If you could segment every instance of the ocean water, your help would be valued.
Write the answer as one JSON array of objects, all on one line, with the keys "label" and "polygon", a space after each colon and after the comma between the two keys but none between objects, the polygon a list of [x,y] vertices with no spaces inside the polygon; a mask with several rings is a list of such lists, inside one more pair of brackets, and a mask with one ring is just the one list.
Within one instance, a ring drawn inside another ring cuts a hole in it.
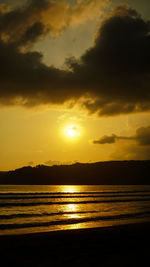
[{"label": "ocean water", "polygon": [[150,221],[150,186],[70,186],[60,186],[38,185],[0,185],[0,235],[17,234],[21,234],[37,232],[54,231],[68,229],[90,228],[116,225],[147,221]]}]

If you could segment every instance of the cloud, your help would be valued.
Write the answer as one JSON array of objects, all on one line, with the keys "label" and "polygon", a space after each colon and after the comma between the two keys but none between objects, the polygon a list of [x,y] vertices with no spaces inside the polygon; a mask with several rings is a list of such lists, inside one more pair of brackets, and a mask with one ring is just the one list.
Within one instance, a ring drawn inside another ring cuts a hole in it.
[{"label": "cloud", "polygon": [[115,143],[116,139],[116,135],[112,134],[111,136],[107,136],[107,135],[104,136],[99,139],[93,140],[92,143],[95,144],[111,144]]},{"label": "cloud", "polygon": [[7,4],[3,3],[0,2],[0,14],[4,14],[10,11],[10,8]]},{"label": "cloud", "polygon": [[50,166],[56,165],[60,165],[60,161],[50,160],[47,161],[43,163]]},{"label": "cloud", "polygon": [[136,133],[135,138],[137,141],[139,145],[144,146],[150,146],[150,126],[146,127],[142,127],[138,129],[137,129]]},{"label": "cloud", "polygon": [[89,19],[93,19],[96,15],[98,17],[104,4],[104,0],[84,0],[76,1],[74,5],[70,5],[67,0],[61,0],[57,1],[51,0],[31,0],[14,9],[7,10],[7,6],[3,4],[0,5],[0,32],[1,38],[4,42],[8,43],[12,43],[20,47],[30,45],[37,41],[40,38],[46,35],[46,34],[57,35],[63,32],[67,27],[85,22]]},{"label": "cloud", "polygon": [[111,115],[124,114],[128,113],[146,111],[150,109],[150,52],[149,48],[150,44],[150,21],[144,21],[136,11],[125,5],[122,5],[115,9],[113,13],[106,18],[101,25],[97,33],[94,46],[91,48],[81,57],[80,62],[74,61],[70,62],[72,69],[80,79],[80,82],[90,96],[83,104],[89,111],[91,113],[96,113],[99,115]]},{"label": "cloud", "polygon": [[110,159],[111,160],[150,160],[150,146],[137,146],[137,144],[120,144],[112,154],[111,152]]},{"label": "cloud", "polygon": [[[117,143],[116,144],[115,149],[115,151],[109,156],[110,160],[149,160],[150,158],[150,126],[146,126],[148,127],[141,127],[137,129],[134,135],[128,136],[121,136],[113,134],[109,136],[104,136],[98,139],[93,140],[91,143],[99,145],[109,144],[108,145]],[[126,142],[119,142],[120,140],[124,141]]]},{"label": "cloud", "polygon": [[59,165],[70,165],[75,163],[77,161],[59,161],[53,160],[49,160],[43,163],[50,166]]},{"label": "cloud", "polygon": [[92,143],[95,144],[111,144],[115,143],[120,140],[132,140],[136,141],[136,143],[140,146],[150,146],[150,126],[146,126],[148,127],[141,127],[137,129],[135,135],[129,136],[118,136],[114,134],[113,134],[110,136],[106,136],[106,135],[96,140],[93,140]]},{"label": "cloud", "polygon": [[35,162],[32,161],[28,162],[28,165],[34,165],[34,163]]},{"label": "cloud", "polygon": [[[1,60],[0,67],[0,103],[4,105],[12,105],[17,104],[29,107],[42,104],[63,104],[70,100],[74,104],[79,102],[83,108],[86,108],[91,114],[95,113],[100,116],[108,116],[137,112],[144,112],[150,110],[150,23],[141,18],[139,14],[133,9],[125,5],[119,6],[103,20],[96,35],[94,45],[85,52],[79,60],[70,57],[66,62],[68,69],[62,70],[47,66],[42,63],[42,54],[35,52],[19,51],[17,47],[20,45],[26,45],[34,42],[40,37],[48,33],[59,33],[67,27],[76,23],[81,23],[85,18],[85,13],[89,19],[95,12],[93,3],[98,3],[98,1],[78,1],[77,5],[70,7],[63,1],[59,1],[33,0],[26,6],[4,13],[0,13],[0,56]],[[111,138],[116,140],[116,137]]]}]

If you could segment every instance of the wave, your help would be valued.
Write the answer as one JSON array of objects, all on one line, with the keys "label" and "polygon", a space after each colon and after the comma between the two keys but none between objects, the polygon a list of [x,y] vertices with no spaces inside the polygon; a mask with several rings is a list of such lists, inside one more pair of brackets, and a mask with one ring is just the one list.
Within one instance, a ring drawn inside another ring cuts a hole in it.
[{"label": "wave", "polygon": [[66,196],[62,195],[54,196],[55,195],[50,196],[46,195],[35,195],[37,196],[31,195],[25,196],[21,195],[20,197],[20,195],[10,196],[0,196],[0,199],[3,200],[7,199],[11,200],[30,199],[52,199],[59,198],[57,199],[62,198],[62,199],[73,198],[97,198],[114,197],[147,197],[149,196],[150,198],[150,194],[121,194],[123,195],[115,194],[116,195],[112,194],[98,195],[99,194],[93,195],[95,194],[91,195],[92,194],[88,195],[89,194],[85,195],[70,195],[72,196],[64,195]]},{"label": "wave", "polygon": [[150,216],[150,211],[148,212],[144,212],[124,214],[108,216],[99,216],[92,218],[91,217],[85,218],[77,218],[61,220],[46,222],[36,222],[17,224],[19,223],[13,224],[0,224],[0,230],[14,229],[23,228],[40,227],[44,226],[46,227],[54,225],[65,225],[81,223],[91,222],[98,221],[102,221],[117,220],[135,218],[139,218],[147,216],[147,217]]},{"label": "wave", "polygon": [[138,199],[133,198],[131,199],[118,199],[102,200],[95,200],[89,201],[91,200],[85,201],[61,201],[55,202],[57,201],[49,202],[30,202],[24,203],[26,202],[14,203],[0,203],[0,207],[7,207],[24,206],[30,206],[47,205],[58,205],[75,204],[88,204],[105,203],[109,203],[126,202],[137,202],[150,201],[150,198],[136,198]]},{"label": "wave", "polygon": [[99,211],[70,211],[68,212],[60,212],[46,213],[48,212],[42,213],[24,213],[12,214],[0,215],[0,219],[7,219],[22,218],[40,217],[47,216],[51,216],[64,215],[79,214],[87,214],[96,213]]},{"label": "wave", "polygon": [[150,190],[132,190],[128,191],[123,190],[119,191],[95,191],[74,192],[76,191],[72,192],[0,192],[0,196],[15,195],[21,196],[24,195],[76,195],[83,194],[81,195],[87,194],[85,195],[96,194],[94,195],[98,194],[100,195],[107,194],[121,194],[136,193],[134,194],[139,193],[150,193]]}]

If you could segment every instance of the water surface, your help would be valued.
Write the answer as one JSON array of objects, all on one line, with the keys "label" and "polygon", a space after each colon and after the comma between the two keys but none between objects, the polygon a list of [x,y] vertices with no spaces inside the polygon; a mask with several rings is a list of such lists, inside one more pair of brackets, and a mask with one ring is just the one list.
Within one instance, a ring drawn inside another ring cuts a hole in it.
[{"label": "water surface", "polygon": [[52,231],[68,229],[73,229],[97,227],[107,226],[137,222],[150,221],[150,186],[79,186],[60,186],[38,185],[0,185],[0,235],[11,234],[31,233],[36,232]]}]

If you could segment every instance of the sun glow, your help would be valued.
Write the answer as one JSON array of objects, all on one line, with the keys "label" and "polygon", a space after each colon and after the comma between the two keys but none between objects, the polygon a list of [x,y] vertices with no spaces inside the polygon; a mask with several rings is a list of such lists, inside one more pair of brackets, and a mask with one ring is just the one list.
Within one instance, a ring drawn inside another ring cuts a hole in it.
[{"label": "sun glow", "polygon": [[64,127],[63,133],[64,133],[65,138],[72,140],[74,140],[80,137],[81,135],[81,129],[79,125],[75,124],[70,124],[72,125],[66,125],[68,126]]}]

